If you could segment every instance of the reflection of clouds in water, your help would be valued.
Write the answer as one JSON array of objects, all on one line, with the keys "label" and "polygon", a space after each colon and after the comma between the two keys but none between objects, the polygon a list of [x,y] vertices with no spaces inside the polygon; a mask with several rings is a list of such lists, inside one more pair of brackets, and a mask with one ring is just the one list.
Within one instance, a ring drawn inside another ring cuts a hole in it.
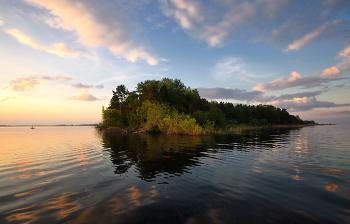
[{"label": "reflection of clouds in water", "polygon": [[75,212],[81,209],[81,205],[77,201],[76,196],[79,194],[66,194],[62,196],[33,204],[27,207],[16,209],[6,213],[9,215],[5,218],[8,222],[15,221],[19,221],[22,223],[28,224],[35,223],[39,223],[43,213],[53,212],[53,215],[56,220],[62,219]]},{"label": "reflection of clouds in water", "polygon": [[[113,220],[118,220],[122,222],[138,207],[148,205],[157,202],[155,198],[159,195],[156,189],[154,189],[157,186],[152,186],[153,189],[148,192],[142,192],[134,186],[120,192],[113,198],[99,205],[87,208],[74,220],[69,223],[109,223]],[[5,214],[7,222],[18,221],[26,224],[50,222],[61,220],[77,212],[82,210],[84,206],[79,201],[92,197],[85,192],[77,193],[69,194],[65,193],[61,196],[33,204],[30,206],[13,210]],[[40,189],[13,195],[18,197],[39,192],[42,189]],[[41,220],[44,218],[43,213],[46,213],[45,220]]]},{"label": "reflection of clouds in water", "polygon": [[298,175],[293,175],[277,170],[268,169],[261,167],[255,167],[255,169],[253,171],[262,173],[263,171],[270,172],[284,176],[293,178],[295,180],[303,180],[306,178],[301,177]]},{"label": "reflection of clouds in water", "polygon": [[16,197],[20,197],[25,196],[31,194],[37,193],[41,191],[43,189],[36,189],[38,190],[33,190],[21,193],[20,193],[13,195]]},{"label": "reflection of clouds in water", "polygon": [[332,184],[332,185],[325,186],[324,188],[328,191],[334,192],[340,187],[337,185]]},{"label": "reflection of clouds in water", "polygon": [[41,176],[46,173],[43,171],[34,173],[26,174],[22,174],[17,176],[11,177],[10,176],[10,180],[18,179],[22,179],[36,177]]},{"label": "reflection of clouds in water", "polygon": [[127,223],[126,220],[131,217],[129,213],[138,207],[147,205],[155,202],[155,198],[159,195],[157,190],[152,190],[148,192],[141,192],[140,190],[133,186],[117,194],[116,197],[109,200],[100,205],[91,207],[86,209],[82,214],[71,223],[110,223],[112,219],[114,223]]}]

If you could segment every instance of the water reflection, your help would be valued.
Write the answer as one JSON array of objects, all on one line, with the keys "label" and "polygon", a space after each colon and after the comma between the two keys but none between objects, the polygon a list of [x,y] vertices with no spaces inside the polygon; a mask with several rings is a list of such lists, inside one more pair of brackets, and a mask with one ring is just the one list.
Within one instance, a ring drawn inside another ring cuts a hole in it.
[{"label": "water reflection", "polygon": [[[37,223],[44,223],[45,219],[60,220],[65,218],[71,214],[77,211],[81,208],[81,205],[77,202],[77,198],[81,197],[82,193],[68,194],[66,193],[59,197],[54,198],[42,201],[42,202],[35,203],[30,206],[22,208],[16,209],[6,213],[6,221],[10,222],[15,221],[26,224]],[[43,216],[43,214],[47,214],[45,218]]]},{"label": "water reflection", "polygon": [[156,189],[146,192],[142,192],[134,186],[120,192],[119,191],[115,197],[97,206],[93,206],[87,209],[73,221],[69,223],[129,223],[125,220],[133,220],[135,223],[135,215],[135,210],[142,206],[146,206],[151,204],[155,202],[155,198],[159,195]]},{"label": "water reflection", "polygon": [[138,177],[147,181],[151,181],[160,173],[165,174],[182,175],[190,166],[198,166],[198,159],[201,155],[201,149],[205,149],[209,145],[213,145],[213,138],[209,136],[181,136],[153,135],[147,134],[143,135],[137,134],[126,134],[104,133],[102,136],[103,146],[110,154],[110,159],[114,165],[116,174],[122,174],[127,172],[133,166],[135,166],[138,173]]},{"label": "water reflection", "polygon": [[[349,131],[334,128],[335,132],[323,126],[315,128],[293,129],[264,129],[233,135],[195,136],[182,136],[105,133],[96,138],[92,129],[80,128],[47,128],[40,133],[39,127],[30,138],[25,131],[12,138],[13,142],[21,140],[21,144],[8,142],[1,152],[6,157],[0,157],[0,223],[230,223],[234,222],[245,223],[345,223],[350,221],[350,150]],[[40,139],[46,139],[40,144]],[[37,144],[27,144],[32,141]]]},{"label": "water reflection", "polygon": [[129,171],[135,165],[139,178],[146,181],[154,181],[157,175],[165,175],[169,177],[179,176],[189,171],[190,167],[201,166],[200,158],[203,157],[213,156],[217,153],[225,152],[229,150],[245,151],[246,152],[253,150],[272,150],[282,146],[280,144],[286,144],[286,141],[281,141],[282,136],[286,135],[291,131],[287,129],[274,129],[268,130],[247,131],[241,134],[235,135],[194,136],[138,134],[104,133],[99,133],[106,151],[110,153],[110,158],[115,168],[114,174],[123,174]]}]

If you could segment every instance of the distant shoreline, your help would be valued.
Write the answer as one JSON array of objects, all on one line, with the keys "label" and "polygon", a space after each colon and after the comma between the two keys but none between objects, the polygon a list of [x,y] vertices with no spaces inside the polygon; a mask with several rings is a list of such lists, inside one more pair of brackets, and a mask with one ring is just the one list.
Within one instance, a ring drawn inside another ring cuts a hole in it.
[{"label": "distant shoreline", "polygon": [[30,126],[38,127],[53,126],[58,127],[62,126],[64,127],[79,126],[97,126],[97,124],[83,124],[75,125],[71,124],[73,125],[67,125],[64,124],[60,125],[0,125],[0,127],[32,127]]}]

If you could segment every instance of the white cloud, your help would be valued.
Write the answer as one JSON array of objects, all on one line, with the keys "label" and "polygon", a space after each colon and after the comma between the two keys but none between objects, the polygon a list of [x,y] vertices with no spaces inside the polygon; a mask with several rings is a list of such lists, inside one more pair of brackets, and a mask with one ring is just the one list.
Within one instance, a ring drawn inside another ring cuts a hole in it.
[{"label": "white cloud", "polygon": [[257,81],[249,78],[243,77],[239,80],[241,80],[249,82],[255,82]]},{"label": "white cloud", "polygon": [[340,20],[337,20],[330,24],[325,24],[314,30],[307,33],[302,37],[300,39],[296,40],[292,43],[288,45],[286,49],[282,50],[285,52],[293,51],[294,50],[296,51],[306,47],[307,46],[313,41],[322,35],[333,26],[337,26],[340,22]]},{"label": "white cloud", "polygon": [[54,27],[60,27],[67,30],[76,32],[81,42],[87,46],[93,47],[102,46],[109,48],[116,56],[124,56],[128,61],[134,62],[139,59],[146,60],[149,64],[154,65],[158,63],[158,58],[152,54],[148,53],[142,45],[133,41],[132,35],[129,26],[128,28],[129,22],[125,14],[120,10],[111,11],[113,9],[102,8],[103,3],[99,2],[95,5],[91,5],[86,1],[81,1],[63,0],[57,1],[35,0],[25,0],[28,2],[34,4],[32,5],[43,7],[51,11],[49,12],[57,18],[47,21],[47,23]]},{"label": "white cloud", "polygon": [[[256,0],[248,1],[240,0],[230,1],[226,0],[210,1],[205,4],[199,0],[158,0],[162,10],[166,16],[174,19],[179,25],[184,30],[194,38],[205,41],[210,47],[219,47],[230,41],[248,37],[252,41],[256,42],[265,40],[275,45],[289,43],[295,40],[285,51],[298,50],[306,46],[316,39],[346,37],[346,26],[340,26],[340,22],[349,27],[349,22],[345,21],[333,20],[343,14],[350,3],[342,1],[337,1],[332,4],[322,4],[322,1],[305,1],[301,0],[287,1]],[[319,27],[311,31],[310,27]]]},{"label": "white cloud", "polygon": [[13,30],[7,30],[6,32],[10,34],[16,38],[20,43],[27,45],[35,49],[47,51],[47,52],[58,55],[62,57],[71,57],[82,56],[82,55],[86,56],[84,53],[80,52],[72,51],[69,47],[62,43],[55,43],[52,47],[48,47],[40,44],[30,36],[25,34],[20,31],[16,29],[11,29]]},{"label": "white cloud", "polygon": [[242,58],[238,57],[231,57],[222,59],[214,66],[213,71],[213,76],[218,80],[219,80],[223,81],[233,77],[238,77],[245,76],[247,73],[245,66],[246,67],[245,63]]}]

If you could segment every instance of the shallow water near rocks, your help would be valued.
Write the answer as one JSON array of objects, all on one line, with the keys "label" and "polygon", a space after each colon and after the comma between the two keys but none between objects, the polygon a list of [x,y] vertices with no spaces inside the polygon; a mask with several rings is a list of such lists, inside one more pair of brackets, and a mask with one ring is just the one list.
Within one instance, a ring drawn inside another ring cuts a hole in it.
[{"label": "shallow water near rocks", "polygon": [[38,127],[32,130],[28,127],[0,127],[0,223],[350,223],[350,126],[342,125],[327,125],[297,128],[264,129],[233,135],[195,136],[183,136],[111,133],[103,134],[96,132],[93,127]]}]

